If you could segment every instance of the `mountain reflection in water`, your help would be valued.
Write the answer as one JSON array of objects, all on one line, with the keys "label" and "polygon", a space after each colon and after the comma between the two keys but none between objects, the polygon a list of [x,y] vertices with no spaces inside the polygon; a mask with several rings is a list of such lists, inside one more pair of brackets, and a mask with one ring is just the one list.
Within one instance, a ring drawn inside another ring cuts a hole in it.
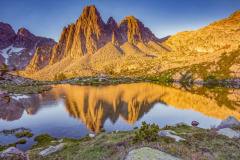
[{"label": "mountain reflection in water", "polygon": [[203,113],[204,115],[219,119],[224,119],[231,115],[240,120],[239,103],[239,89],[226,89],[224,100],[217,96],[218,94],[201,86],[194,88],[190,91],[184,91],[177,89],[149,83],[136,83],[132,84],[124,84],[113,86],[96,87],[90,86],[59,85],[53,86],[52,90],[40,94],[36,94],[22,97],[14,98],[6,105],[4,98],[0,100],[0,118],[1,118],[7,121],[12,121],[20,119],[25,109],[28,114],[32,115],[36,114],[43,104],[53,104],[57,101],[63,100],[65,108],[70,116],[81,120],[91,132],[98,132],[103,126],[106,120],[110,119],[112,123],[115,123],[119,117],[127,123],[129,124],[133,124],[151,110],[155,103],[163,103],[179,109],[188,109]]}]

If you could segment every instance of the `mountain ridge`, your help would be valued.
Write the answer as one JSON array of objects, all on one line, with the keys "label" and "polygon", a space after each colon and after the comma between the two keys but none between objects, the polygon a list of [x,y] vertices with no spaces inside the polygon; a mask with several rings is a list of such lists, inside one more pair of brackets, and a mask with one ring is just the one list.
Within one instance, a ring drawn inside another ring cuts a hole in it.
[{"label": "mountain ridge", "polygon": [[5,63],[11,68],[20,70],[24,70],[25,68],[29,63],[38,47],[49,46],[53,46],[56,42],[52,39],[33,35],[30,31],[25,28],[20,28],[17,33],[12,29],[11,25],[10,25],[6,23],[0,22],[0,63]]},{"label": "mountain ridge", "polygon": [[[67,57],[78,59],[82,57],[87,54],[93,54],[106,45],[110,42],[117,47],[122,45],[127,42],[135,45],[140,42],[145,43],[151,41],[155,41],[157,46],[160,40],[147,28],[139,20],[132,16],[127,17],[117,24],[113,17],[110,17],[106,24],[102,19],[100,14],[97,10],[95,6],[91,5],[84,8],[78,20],[74,23],[63,28],[58,44],[54,45],[51,53],[50,60],[48,65],[53,65]],[[26,72],[29,74],[34,72],[33,68],[37,71],[45,67],[45,65],[41,66],[38,65],[42,63],[35,60],[40,58],[35,58],[26,69]],[[35,67],[34,64],[35,64],[40,67]],[[50,55],[45,55],[48,57]]]},{"label": "mountain ridge", "polygon": [[[157,38],[144,24],[133,16],[125,17],[118,25],[112,16],[109,18],[106,23],[102,20],[100,15],[95,6],[86,6],[76,23],[64,28],[58,43],[54,46],[50,56],[51,57],[48,65],[44,64],[26,76],[34,78],[39,77],[45,77],[44,79],[51,80],[48,75],[55,75],[63,72],[69,78],[79,76],[95,75],[99,73],[104,73],[122,76],[132,76],[153,75],[164,72],[197,64],[217,61],[214,59],[220,59],[223,53],[237,50],[240,43],[240,27],[239,23],[240,11],[235,12],[228,18],[214,22],[207,26],[195,31],[184,31],[172,36],[165,37],[161,39]],[[232,67],[230,65],[231,71],[227,72],[228,76],[233,75]],[[51,67],[56,68],[61,68],[61,72],[50,69]],[[28,68],[34,68],[35,63],[31,63]],[[104,59],[100,57],[101,54],[107,55]],[[67,66],[65,62],[72,62]],[[173,72],[169,74],[174,77]],[[100,54],[93,55],[99,52]],[[238,64],[231,64],[235,66]],[[64,61],[67,57],[68,59]]]}]

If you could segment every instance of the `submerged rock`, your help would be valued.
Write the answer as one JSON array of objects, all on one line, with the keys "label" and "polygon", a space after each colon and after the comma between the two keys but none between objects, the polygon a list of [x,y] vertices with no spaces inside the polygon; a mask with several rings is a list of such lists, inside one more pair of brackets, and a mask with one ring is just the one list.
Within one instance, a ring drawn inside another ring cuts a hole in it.
[{"label": "submerged rock", "polygon": [[66,143],[61,143],[61,144],[54,146],[48,146],[50,147],[40,152],[39,155],[44,156],[46,156],[56,152],[61,151],[65,144]]},{"label": "submerged rock", "polygon": [[147,160],[145,159],[150,160],[181,160],[178,158],[168,154],[155,149],[152,149],[147,147],[143,147],[143,148],[133,150],[127,155],[126,160]]},{"label": "submerged rock", "polygon": [[186,140],[180,137],[181,136],[174,135],[172,134],[177,134],[177,133],[171,130],[162,130],[164,131],[159,131],[158,135],[162,137],[170,137],[176,140],[177,142],[181,140]]},{"label": "submerged rock", "polygon": [[219,128],[230,128],[240,126],[240,122],[234,117],[233,116],[229,116],[228,118],[222,121],[218,127]]},{"label": "submerged rock", "polygon": [[236,138],[240,137],[240,133],[229,128],[222,128],[224,129],[220,129],[220,130],[216,132],[220,135],[223,135],[228,137],[231,138],[237,137]]},{"label": "submerged rock", "polygon": [[29,157],[27,153],[25,153],[17,148],[15,147],[11,147],[1,152],[0,153],[0,158],[3,160],[17,159],[20,160],[29,160]]}]

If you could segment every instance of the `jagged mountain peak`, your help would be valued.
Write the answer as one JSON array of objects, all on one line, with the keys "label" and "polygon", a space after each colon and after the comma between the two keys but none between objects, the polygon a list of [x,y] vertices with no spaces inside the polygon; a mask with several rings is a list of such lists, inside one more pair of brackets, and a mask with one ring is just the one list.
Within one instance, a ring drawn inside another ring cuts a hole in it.
[{"label": "jagged mountain peak", "polygon": [[149,28],[145,27],[143,23],[139,20],[133,16],[132,15],[123,19],[118,25],[119,31],[122,36],[123,42],[125,42],[127,41],[131,43],[136,44],[139,42],[157,41],[159,41],[158,40],[155,35],[151,32]]},{"label": "jagged mountain peak", "polygon": [[118,25],[117,24],[114,18],[112,17],[110,17],[107,21],[106,25],[114,25],[112,24],[116,25],[114,24]]},{"label": "jagged mountain peak", "polygon": [[99,12],[98,11],[94,5],[90,5],[92,6],[86,6],[83,10],[81,15],[79,19],[86,19],[99,20],[103,22]]},{"label": "jagged mountain peak", "polygon": [[121,21],[119,25],[121,25],[121,23],[123,23],[125,21],[140,21],[132,15],[131,15],[127,17],[126,17]]},{"label": "jagged mountain peak", "polygon": [[114,18],[112,17],[110,17],[107,22],[106,25],[107,32],[111,35],[112,33],[117,31],[118,29],[117,23],[116,22]]},{"label": "jagged mountain peak", "polygon": [[32,35],[32,33],[28,30],[24,28],[21,28],[19,29],[17,34],[22,36],[26,36],[30,34]]},{"label": "jagged mountain peak", "polygon": [[12,27],[10,27],[12,26],[6,23],[0,22],[0,50],[8,47],[14,42],[16,35]]}]

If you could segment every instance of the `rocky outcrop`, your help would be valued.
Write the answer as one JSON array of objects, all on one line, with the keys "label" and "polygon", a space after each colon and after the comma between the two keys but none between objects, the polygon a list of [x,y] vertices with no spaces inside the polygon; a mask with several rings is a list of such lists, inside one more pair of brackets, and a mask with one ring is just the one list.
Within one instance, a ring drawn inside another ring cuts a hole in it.
[{"label": "rocky outcrop", "polygon": [[105,24],[102,19],[99,12],[98,12],[94,5],[85,7],[80,17],[76,22],[76,26],[75,24],[76,29],[73,40],[73,43],[71,51],[71,56],[76,58],[80,57],[85,54],[91,54],[95,52],[101,47],[107,43],[107,34],[105,28]]},{"label": "rocky outcrop", "polygon": [[36,72],[36,71],[40,70],[45,67],[45,66],[49,64],[51,58],[52,48],[51,46],[41,46],[43,47],[38,47],[35,53],[33,58],[31,60],[29,64],[26,68],[25,70],[27,74],[31,74]]},{"label": "rocky outcrop", "polygon": [[228,137],[231,138],[235,138],[233,137],[238,138],[240,137],[240,133],[229,128],[222,128],[224,129],[220,129],[220,130],[216,132],[220,135],[223,135]]},{"label": "rocky outcrop", "polygon": [[137,149],[130,151],[126,158],[126,160],[135,160],[139,159],[144,160],[142,159],[155,160],[180,160],[180,159],[164,152],[154,149],[147,147],[142,147],[144,148]]},{"label": "rocky outcrop", "polygon": [[16,35],[12,28],[9,24],[1,23],[0,21],[0,62],[5,63],[13,70],[15,69],[22,70],[27,66],[34,55],[35,52],[38,47],[47,46],[52,46],[57,43],[53,40],[48,38],[40,37],[33,35],[31,32],[24,28],[19,29],[17,34]]},{"label": "rocky outcrop", "polygon": [[219,128],[226,128],[239,127],[240,126],[240,122],[234,117],[233,116],[229,116],[228,118],[223,120],[218,127]]},{"label": "rocky outcrop", "polygon": [[184,31],[170,37],[164,44],[168,45],[173,51],[185,53],[185,54],[201,52],[214,52],[223,49],[227,50],[228,49],[232,50],[237,49],[240,44],[240,10],[231,15],[230,17],[213,23],[205,27],[195,31]]},{"label": "rocky outcrop", "polygon": [[61,143],[58,145],[54,146],[50,146],[46,149],[40,152],[39,155],[44,156],[50,155],[50,154],[58,152],[62,150],[65,144],[66,143]]},{"label": "rocky outcrop", "polygon": [[13,44],[14,40],[15,42],[16,35],[14,31],[10,25],[5,23],[0,22],[0,50],[1,50],[8,47]]},{"label": "rocky outcrop", "polygon": [[170,130],[161,130],[163,131],[159,131],[158,135],[162,137],[170,137],[174,139],[178,142],[181,140],[186,140],[184,139],[179,136],[176,135],[178,134],[174,131]]},{"label": "rocky outcrop", "polygon": [[54,45],[51,55],[50,65],[55,63],[61,60],[62,58],[68,56],[66,55],[71,55],[71,49],[73,42],[73,38],[75,30],[75,25],[74,24],[68,25],[67,29],[65,26],[60,37],[59,42],[58,44]]},{"label": "rocky outcrop", "polygon": [[0,158],[3,160],[17,159],[20,160],[29,160],[29,157],[27,153],[25,153],[17,148],[15,147],[11,147],[1,152],[0,153]]}]

